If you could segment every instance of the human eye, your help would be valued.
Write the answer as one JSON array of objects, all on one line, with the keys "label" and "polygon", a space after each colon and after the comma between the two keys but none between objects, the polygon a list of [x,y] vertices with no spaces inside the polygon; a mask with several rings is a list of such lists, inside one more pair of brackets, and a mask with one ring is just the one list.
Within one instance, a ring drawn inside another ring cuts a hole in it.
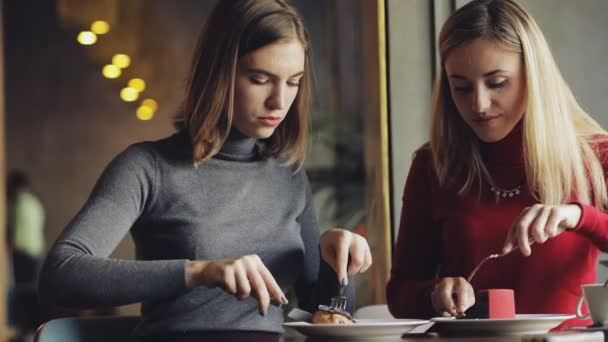
[{"label": "human eye", "polygon": [[257,85],[263,85],[268,83],[269,81],[268,77],[261,75],[251,75],[249,78],[250,82]]},{"label": "human eye", "polygon": [[300,80],[298,79],[296,80],[291,80],[287,81],[287,85],[291,87],[299,87],[300,85]]},{"label": "human eye", "polygon": [[494,80],[490,80],[488,83],[488,87],[492,89],[499,89],[503,88],[508,84],[508,80],[506,79],[498,79]]},{"label": "human eye", "polygon": [[459,93],[467,93],[471,91],[472,89],[473,88],[469,85],[463,84],[454,84],[452,87],[453,91]]}]

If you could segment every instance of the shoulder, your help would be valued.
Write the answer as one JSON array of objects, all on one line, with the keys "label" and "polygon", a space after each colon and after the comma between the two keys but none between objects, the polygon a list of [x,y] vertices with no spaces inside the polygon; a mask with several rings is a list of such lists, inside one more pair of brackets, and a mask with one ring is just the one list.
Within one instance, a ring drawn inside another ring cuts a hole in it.
[{"label": "shoulder", "polygon": [[431,148],[429,143],[426,143],[420,147],[413,153],[412,158],[412,168],[416,167],[417,168],[431,169],[433,164],[433,157]]},{"label": "shoulder", "polygon": [[187,135],[184,131],[179,131],[165,138],[154,141],[145,141],[136,143],[131,145],[118,155],[115,162],[126,162],[137,165],[146,166],[154,166],[160,160],[170,161],[179,160],[192,162],[192,149],[191,144]]},{"label": "shoulder", "polygon": [[590,144],[591,148],[594,150],[600,162],[604,167],[608,166],[608,135],[596,135],[591,139]]}]

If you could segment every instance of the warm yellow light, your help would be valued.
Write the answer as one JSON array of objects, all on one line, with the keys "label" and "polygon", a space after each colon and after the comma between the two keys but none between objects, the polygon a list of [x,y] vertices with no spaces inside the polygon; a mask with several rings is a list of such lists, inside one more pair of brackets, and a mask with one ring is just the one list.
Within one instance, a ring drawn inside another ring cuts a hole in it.
[{"label": "warm yellow light", "polygon": [[128,86],[135,89],[140,92],[141,92],[145,89],[146,85],[145,81],[143,79],[139,78],[133,78],[128,82]]},{"label": "warm yellow light", "polygon": [[97,40],[97,35],[94,33],[90,31],[82,31],[78,34],[77,38],[78,42],[83,45],[90,45],[94,44]]},{"label": "warm yellow light", "polygon": [[110,26],[108,22],[101,20],[96,20],[98,21],[94,21],[91,25],[91,31],[95,33],[95,34],[102,35],[108,33],[110,29]]},{"label": "warm yellow light", "polygon": [[120,95],[121,99],[127,102],[131,102],[136,101],[139,96],[139,92],[135,89],[130,87],[126,87],[121,90]]},{"label": "warm yellow light", "polygon": [[117,54],[113,56],[112,60],[112,64],[113,64],[120,68],[125,68],[129,66],[131,62],[131,60],[129,56],[125,54]]},{"label": "warm yellow light", "polygon": [[154,113],[158,108],[158,104],[154,99],[148,98],[146,99],[144,99],[141,104],[142,106],[149,107]]},{"label": "warm yellow light", "polygon": [[149,107],[143,105],[139,107],[138,107],[136,111],[136,115],[139,120],[145,121],[150,120],[154,115],[154,111]]},{"label": "warm yellow light", "polygon": [[121,69],[114,65],[110,64],[109,65],[105,65],[102,70],[102,73],[106,78],[113,79],[120,77],[121,73]]}]

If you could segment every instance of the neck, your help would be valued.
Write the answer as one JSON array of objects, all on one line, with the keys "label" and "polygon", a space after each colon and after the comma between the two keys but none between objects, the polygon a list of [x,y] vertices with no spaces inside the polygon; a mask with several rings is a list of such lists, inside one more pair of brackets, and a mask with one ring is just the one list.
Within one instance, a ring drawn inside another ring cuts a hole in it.
[{"label": "neck", "polygon": [[216,157],[220,159],[242,161],[250,161],[258,158],[258,154],[257,139],[247,136],[243,134],[235,128],[232,128],[226,140],[218,153],[217,153]]},{"label": "neck", "polygon": [[493,143],[480,142],[480,150],[482,157],[488,168],[492,168],[498,166],[511,166],[524,165],[523,142],[523,125],[521,121],[502,139]]}]

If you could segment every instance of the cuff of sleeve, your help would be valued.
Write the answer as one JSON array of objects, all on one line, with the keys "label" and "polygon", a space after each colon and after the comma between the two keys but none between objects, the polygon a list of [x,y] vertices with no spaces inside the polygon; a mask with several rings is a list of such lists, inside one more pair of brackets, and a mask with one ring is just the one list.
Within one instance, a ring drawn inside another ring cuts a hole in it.
[{"label": "cuff of sleeve", "polygon": [[574,201],[568,204],[573,204],[578,205],[581,209],[581,215],[578,223],[572,231],[584,230],[595,227],[597,219],[597,215],[598,213],[597,209],[593,206]]}]

